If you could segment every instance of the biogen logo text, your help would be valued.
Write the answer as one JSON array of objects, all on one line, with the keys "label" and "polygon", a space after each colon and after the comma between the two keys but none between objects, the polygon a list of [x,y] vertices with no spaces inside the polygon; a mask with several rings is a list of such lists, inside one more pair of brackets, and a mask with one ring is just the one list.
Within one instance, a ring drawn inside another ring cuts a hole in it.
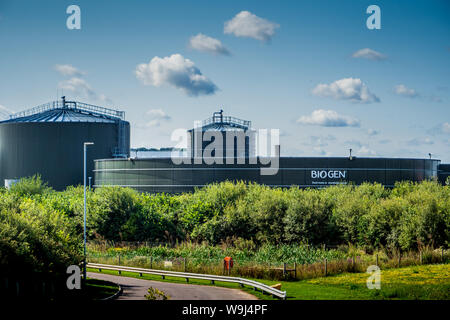
[{"label": "biogen logo text", "polygon": [[316,179],[323,179],[328,178],[335,179],[344,178],[345,180],[346,175],[346,171],[334,170],[312,170],[311,173],[311,178]]}]

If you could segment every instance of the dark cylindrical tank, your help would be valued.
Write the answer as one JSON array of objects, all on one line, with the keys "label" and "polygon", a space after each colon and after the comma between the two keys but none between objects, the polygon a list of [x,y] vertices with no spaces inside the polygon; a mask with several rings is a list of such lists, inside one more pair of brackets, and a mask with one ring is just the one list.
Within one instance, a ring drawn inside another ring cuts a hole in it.
[{"label": "dark cylindrical tank", "polygon": [[188,153],[192,158],[213,157],[218,157],[229,158],[244,158],[255,157],[256,153],[256,131],[250,128],[251,122],[233,117],[229,116],[223,116],[223,110],[219,112],[215,112],[212,117],[203,121],[202,126],[188,130]]},{"label": "dark cylindrical tank", "polygon": [[242,181],[254,182],[272,187],[286,187],[297,186],[303,188],[320,188],[333,185],[350,183],[358,185],[367,182],[376,182],[388,187],[394,187],[396,182],[405,181],[419,182],[425,180],[433,180],[437,179],[440,160],[434,159],[378,158],[360,158],[355,157],[351,159],[344,157],[280,157],[279,162],[279,171],[274,175],[261,175],[261,164],[208,165],[204,164],[174,164],[171,158],[125,159],[102,159],[96,160],[95,174],[97,187],[114,185],[133,188],[142,191],[154,193],[178,193],[192,191],[197,187],[202,187],[213,182],[244,180]]},{"label": "dark cylindrical tank", "polygon": [[110,118],[93,113],[89,114],[78,109],[69,109],[52,108],[40,113],[0,122],[0,179],[2,185],[6,179],[18,179],[36,174],[41,174],[43,180],[49,183],[51,187],[60,190],[70,185],[83,184],[83,142],[94,142],[94,146],[88,146],[87,153],[87,176],[93,177],[94,159],[112,157],[120,152],[123,156],[129,156],[129,140],[130,134],[129,123],[120,119]]}]

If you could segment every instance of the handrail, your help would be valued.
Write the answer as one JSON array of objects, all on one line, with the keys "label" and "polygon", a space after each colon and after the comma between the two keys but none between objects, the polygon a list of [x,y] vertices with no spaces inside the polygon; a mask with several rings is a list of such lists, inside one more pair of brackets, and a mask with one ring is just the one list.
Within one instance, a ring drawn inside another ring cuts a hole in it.
[{"label": "handrail", "polygon": [[86,267],[102,270],[127,271],[142,274],[150,274],[163,276],[163,278],[166,276],[186,278],[188,280],[189,278],[196,279],[215,281],[238,283],[242,286],[247,285],[263,291],[285,300],[286,298],[286,291],[282,291],[272,287],[259,282],[243,278],[235,277],[204,274],[181,272],[172,271],[141,268],[123,266],[111,265],[92,263],[88,263]]},{"label": "handrail", "polygon": [[224,124],[240,126],[247,128],[249,128],[251,124],[251,121],[244,120],[231,116],[214,116],[212,117],[207,119],[202,122],[202,126],[205,126],[216,123],[220,124]]},{"label": "handrail", "polygon": [[15,113],[10,115],[10,119],[14,119],[32,115],[36,114],[50,110],[64,108],[77,110],[83,112],[90,112],[101,116],[105,116],[113,118],[121,119],[125,119],[125,112],[123,111],[116,110],[75,101],[67,101],[63,100],[61,101],[57,101],[49,102],[26,110]]}]

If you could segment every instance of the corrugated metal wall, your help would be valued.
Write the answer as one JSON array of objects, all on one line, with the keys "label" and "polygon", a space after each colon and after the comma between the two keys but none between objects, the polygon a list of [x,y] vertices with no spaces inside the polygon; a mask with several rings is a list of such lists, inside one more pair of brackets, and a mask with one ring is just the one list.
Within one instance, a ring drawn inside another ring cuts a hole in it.
[{"label": "corrugated metal wall", "polygon": [[[111,160],[95,161],[96,186],[111,185],[130,186],[140,191],[153,192],[164,192],[175,193],[192,191],[196,187],[200,187],[210,183],[228,180],[237,180],[252,181],[271,186],[279,186],[288,187],[292,185],[303,187],[320,187],[335,184],[352,182],[356,184],[360,184],[366,181],[377,182],[390,187],[397,181],[407,180],[414,181],[437,178],[439,160],[419,159],[362,158],[354,158],[350,160],[346,158],[298,158],[281,157],[280,162],[280,169],[276,175],[260,175],[260,164],[250,165],[202,165],[190,164],[175,165],[170,158],[125,160]],[[312,171],[320,171],[331,172],[325,178],[318,177],[314,178]]]},{"label": "corrugated metal wall", "polygon": [[[83,142],[92,141],[96,145],[88,147],[87,159],[88,169],[88,175],[93,177],[94,159],[112,158],[113,149],[117,147],[118,135],[117,123],[86,123],[81,122],[29,123],[0,123],[0,179],[2,186],[5,179],[15,179],[33,175],[38,173],[42,175],[43,180],[48,181],[49,185],[58,190],[64,189],[67,185],[77,185],[83,183]],[[127,142],[129,147],[129,123],[126,122]]]}]

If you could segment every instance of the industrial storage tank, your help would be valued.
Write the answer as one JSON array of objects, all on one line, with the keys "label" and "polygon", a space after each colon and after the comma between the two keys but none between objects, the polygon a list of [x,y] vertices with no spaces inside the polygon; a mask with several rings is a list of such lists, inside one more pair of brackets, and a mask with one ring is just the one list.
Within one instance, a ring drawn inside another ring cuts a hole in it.
[{"label": "industrial storage tank", "polygon": [[[255,140],[262,140],[250,126],[251,122],[233,117],[225,116],[220,112],[213,113],[213,117],[206,120],[197,127],[188,131],[190,144],[186,157],[165,157],[139,158],[116,159],[95,159],[95,187],[112,186],[130,187],[142,192],[157,193],[174,193],[191,192],[212,183],[226,181],[239,181],[254,182],[272,187],[322,188],[327,186],[351,184],[358,185],[365,182],[379,183],[388,188],[394,187],[396,182],[405,181],[419,182],[426,180],[436,180],[439,176],[445,179],[448,167],[440,166],[440,159],[383,158],[379,157],[367,158],[351,156],[347,157],[279,157],[276,162],[279,166],[270,174],[261,174],[270,165],[260,161],[260,145],[255,149]],[[240,145],[223,143],[223,148],[228,148],[223,156],[236,161],[207,163],[205,153],[209,156],[211,136],[221,137],[225,141],[241,133],[250,138]],[[258,161],[250,161],[254,156]],[[198,158],[203,156],[203,160]]]},{"label": "industrial storage tank", "polygon": [[64,96],[61,100],[48,103],[28,110],[11,115],[9,120],[0,122],[0,177],[2,184],[6,180],[14,180],[38,174],[56,190],[61,190],[70,185],[83,184],[83,142],[94,142],[93,146],[88,146],[87,157],[87,177],[93,177],[94,159],[129,157],[130,141],[130,129],[129,122],[124,121],[125,112],[73,101],[66,101]]},{"label": "industrial storage tank", "polygon": [[[193,159],[197,158],[218,157],[223,158],[225,163],[225,158],[240,159],[246,159],[255,157],[257,148],[256,143],[256,131],[251,128],[251,121],[243,120],[235,117],[223,115],[223,109],[218,112],[214,112],[212,117],[205,120],[198,126],[192,129],[188,130],[188,153]],[[217,154],[218,150],[213,146],[220,148],[221,155]],[[219,139],[222,141],[215,141]]]},{"label": "industrial storage tank", "polygon": [[242,180],[266,185],[270,187],[281,187],[286,188],[294,186],[302,188],[319,188],[341,184],[350,184],[359,185],[365,182],[379,183],[388,188],[393,188],[396,182],[405,181],[419,182],[425,180],[437,180],[440,160],[432,159],[386,158],[335,157],[279,157],[279,171],[274,175],[260,175],[262,164],[235,164],[231,165],[221,164],[208,165],[204,164],[197,165],[193,162],[189,164],[174,164],[171,158],[111,159],[101,159],[95,160],[96,187],[109,186],[115,186],[130,187],[142,192],[157,193],[173,193],[192,192],[196,188],[200,188],[215,182]]}]

